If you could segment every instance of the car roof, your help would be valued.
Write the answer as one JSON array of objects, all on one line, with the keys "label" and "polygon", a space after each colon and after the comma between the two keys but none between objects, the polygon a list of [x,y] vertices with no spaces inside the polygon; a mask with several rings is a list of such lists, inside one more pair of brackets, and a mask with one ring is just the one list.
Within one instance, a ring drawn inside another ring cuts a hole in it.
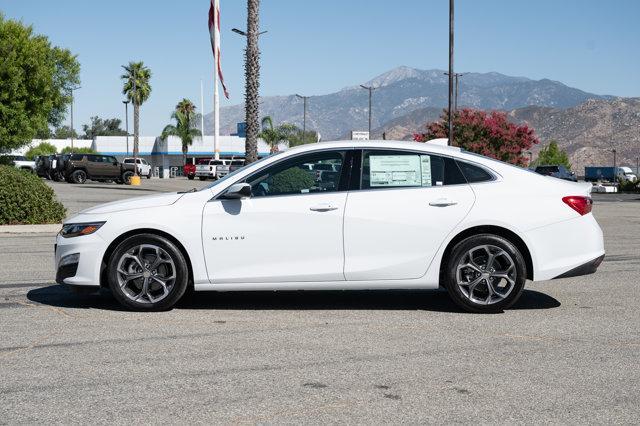
[{"label": "car roof", "polygon": [[376,149],[406,149],[417,150],[436,153],[446,154],[460,153],[461,149],[456,147],[441,145],[442,139],[431,141],[425,143],[421,142],[390,140],[368,140],[364,141],[360,140],[326,141],[318,143],[306,144],[295,147],[288,150],[290,152],[301,152],[328,149],[350,148],[359,149],[373,148]]}]

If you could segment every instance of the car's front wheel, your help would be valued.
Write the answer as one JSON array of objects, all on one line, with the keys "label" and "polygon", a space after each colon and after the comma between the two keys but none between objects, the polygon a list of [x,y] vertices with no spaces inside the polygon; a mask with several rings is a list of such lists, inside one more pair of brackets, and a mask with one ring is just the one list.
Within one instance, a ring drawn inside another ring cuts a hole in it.
[{"label": "car's front wheel", "polygon": [[108,265],[108,281],[112,292],[117,300],[130,309],[149,311],[170,309],[184,295],[188,282],[188,270],[185,259],[182,253],[172,242],[165,238],[154,234],[142,234],[129,237],[119,244],[110,257]]},{"label": "car's front wheel", "polygon": [[519,250],[508,240],[500,236],[488,234],[483,234],[466,238],[455,245],[448,260],[445,281],[445,285],[450,296],[456,304],[465,310],[478,313],[493,313],[500,312],[514,304],[520,296],[524,288],[527,274],[525,261]]}]

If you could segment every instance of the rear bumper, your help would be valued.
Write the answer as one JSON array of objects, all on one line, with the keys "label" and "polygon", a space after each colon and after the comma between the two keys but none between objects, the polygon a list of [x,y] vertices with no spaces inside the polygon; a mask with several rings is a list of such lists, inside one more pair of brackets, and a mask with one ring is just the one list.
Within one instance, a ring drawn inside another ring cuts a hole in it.
[{"label": "rear bumper", "polygon": [[583,267],[600,258],[605,254],[602,230],[591,213],[583,216],[534,229],[524,233],[524,239],[531,252],[534,271],[533,281],[543,281],[563,276],[575,270],[581,271]]},{"label": "rear bumper", "polygon": [[572,269],[560,275],[553,278],[554,279],[567,278],[580,276],[587,275],[595,273],[597,269],[604,259],[605,255],[604,254],[592,260]]}]

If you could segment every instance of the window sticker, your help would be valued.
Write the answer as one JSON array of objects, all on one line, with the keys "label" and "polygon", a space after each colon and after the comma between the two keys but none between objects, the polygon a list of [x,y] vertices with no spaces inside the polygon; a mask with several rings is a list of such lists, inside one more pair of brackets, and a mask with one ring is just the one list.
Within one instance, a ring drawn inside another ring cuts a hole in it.
[{"label": "window sticker", "polygon": [[370,165],[370,187],[397,187],[418,186],[431,186],[431,158],[427,155],[423,156],[419,155],[371,155],[369,159]]}]

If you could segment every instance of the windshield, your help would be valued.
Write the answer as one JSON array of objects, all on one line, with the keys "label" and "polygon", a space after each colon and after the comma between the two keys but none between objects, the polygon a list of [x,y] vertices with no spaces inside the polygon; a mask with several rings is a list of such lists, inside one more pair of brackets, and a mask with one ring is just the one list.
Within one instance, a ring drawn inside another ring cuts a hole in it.
[{"label": "windshield", "polygon": [[219,179],[215,181],[211,184],[201,189],[201,190],[206,189],[211,189],[220,184],[244,171],[247,167],[256,165],[263,162],[268,159],[270,159],[283,154],[286,151],[280,151],[280,152],[264,157],[252,163],[239,168]]}]

